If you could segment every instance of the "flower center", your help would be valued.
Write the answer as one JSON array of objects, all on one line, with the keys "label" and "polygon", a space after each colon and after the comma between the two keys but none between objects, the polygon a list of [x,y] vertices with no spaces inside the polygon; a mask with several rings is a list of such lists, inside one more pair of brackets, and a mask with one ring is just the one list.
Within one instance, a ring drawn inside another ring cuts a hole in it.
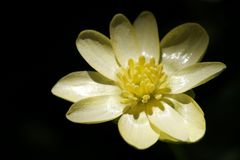
[{"label": "flower center", "polygon": [[163,72],[163,68],[162,64],[155,64],[155,60],[156,59],[152,58],[147,63],[144,56],[140,56],[138,62],[134,62],[134,60],[133,59],[129,59],[128,63],[128,67],[125,68],[121,67],[120,72],[117,74],[118,80],[117,82],[122,91],[121,95],[122,97],[121,103],[126,104],[130,106],[134,106],[140,102],[140,103],[144,103],[144,104],[148,102],[152,99],[160,100],[161,99],[163,94],[168,92],[169,90],[167,82],[167,75]]}]

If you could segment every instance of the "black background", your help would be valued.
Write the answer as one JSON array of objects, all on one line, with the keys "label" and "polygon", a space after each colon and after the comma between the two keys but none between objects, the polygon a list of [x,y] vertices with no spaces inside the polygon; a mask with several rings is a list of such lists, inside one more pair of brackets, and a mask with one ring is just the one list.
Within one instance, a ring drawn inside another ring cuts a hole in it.
[{"label": "black background", "polygon": [[[179,0],[159,1],[149,0],[143,1],[95,1],[89,0],[76,3],[64,2],[49,3],[37,2],[15,3],[7,5],[8,9],[4,13],[6,22],[2,24],[7,28],[3,31],[8,36],[3,40],[8,43],[6,55],[9,62],[3,67],[8,69],[3,78],[7,80],[7,85],[2,85],[8,98],[3,100],[6,104],[2,105],[3,131],[4,152],[9,158],[18,159],[22,158],[27,159],[86,159],[90,160],[95,159],[149,160],[172,159],[180,158],[190,160],[235,160],[240,159],[239,131],[239,105],[238,101],[239,89],[239,77],[237,52],[234,48],[237,43],[229,35],[235,36],[235,24],[231,18],[237,15],[228,9],[230,5],[221,0]],[[66,119],[65,115],[71,103],[53,96],[50,91],[52,87],[60,78],[69,73],[75,71],[93,70],[84,60],[77,51],[75,41],[80,31],[87,29],[93,29],[109,36],[109,22],[116,13],[124,13],[132,23],[139,13],[144,10],[148,10],[154,13],[158,23],[160,39],[171,29],[185,22],[198,22],[208,31],[210,38],[209,46],[203,61],[221,61],[227,65],[227,69],[218,77],[195,89],[196,100],[205,113],[207,128],[205,137],[200,141],[193,144],[171,145],[160,141],[148,149],[140,151],[131,147],[121,138],[116,125],[111,122],[93,125],[74,124]]]}]

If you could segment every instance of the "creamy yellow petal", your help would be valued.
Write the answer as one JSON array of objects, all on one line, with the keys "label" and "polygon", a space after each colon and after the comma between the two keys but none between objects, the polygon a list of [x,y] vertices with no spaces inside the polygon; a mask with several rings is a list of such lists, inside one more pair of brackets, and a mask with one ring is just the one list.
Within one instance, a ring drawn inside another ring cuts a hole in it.
[{"label": "creamy yellow petal", "polygon": [[59,80],[51,90],[53,94],[64,99],[68,100],[72,102],[76,102],[82,99],[89,97],[104,95],[116,95],[120,93],[120,89],[116,86],[112,85],[112,81],[109,80],[100,74],[96,72],[92,72],[80,71],[78,72],[74,72],[67,75]]},{"label": "creamy yellow petal", "polygon": [[194,142],[202,138],[205,133],[206,127],[204,115],[204,113],[200,107],[190,96],[183,94],[178,94],[176,95],[169,95],[168,98],[175,106],[175,110],[183,117],[185,123],[187,123],[189,131],[189,142]]},{"label": "creamy yellow petal", "polygon": [[183,69],[175,73],[171,76],[169,78],[169,86],[171,89],[171,93],[177,94],[175,93],[181,93],[185,92],[206,82],[212,79],[221,73],[226,67],[226,65],[220,62],[201,62],[203,63],[198,63]]},{"label": "creamy yellow petal", "polygon": [[187,141],[188,139],[188,134],[187,127],[184,123],[182,117],[170,106],[166,103],[162,102],[162,103],[164,110],[163,110],[158,106],[149,107],[150,112],[148,115],[148,119],[150,120],[151,124],[157,128],[161,131],[179,140],[183,141]]},{"label": "creamy yellow petal", "polygon": [[76,41],[76,43],[78,50],[84,59],[96,70],[108,78],[114,80],[116,79],[116,72],[118,71],[119,67],[115,58],[115,57],[110,40],[102,34],[96,31],[90,30],[83,30],[79,35]]},{"label": "creamy yellow petal", "polygon": [[193,23],[185,23],[173,29],[163,38],[161,42],[162,56],[162,62],[165,66],[165,70],[169,73],[171,73],[200,61],[204,54],[206,50],[209,41],[209,37],[206,31],[199,24]]},{"label": "creamy yellow petal", "polygon": [[158,140],[159,136],[151,127],[148,119],[145,112],[141,112],[138,116],[134,117],[134,115],[132,114],[127,113],[122,115],[119,120],[118,125],[119,130],[121,135],[126,142],[131,145],[137,148],[138,149],[145,149],[151,146]]},{"label": "creamy yellow petal", "polygon": [[171,142],[178,142],[180,141],[176,139],[163,132],[158,128],[153,125],[151,125],[152,129],[157,133],[159,134],[159,139],[160,141]]},{"label": "creamy yellow petal", "polygon": [[135,60],[139,60],[138,59],[141,54],[136,37],[136,34],[134,29],[132,25],[129,21],[125,16],[121,14],[118,14],[114,16],[110,24],[110,35],[112,44],[118,60],[121,65],[126,66],[127,66],[129,58],[130,59],[131,58]]},{"label": "creamy yellow petal", "polygon": [[118,117],[122,114],[125,107],[124,105],[120,103],[120,97],[118,96],[98,96],[96,97],[92,97],[81,100],[73,104],[70,108],[66,115],[67,119],[68,119],[73,122],[80,123],[91,124],[96,123],[100,123],[112,120]]},{"label": "creamy yellow petal", "polygon": [[140,50],[141,54],[144,56],[148,59],[152,58],[151,57],[155,58],[156,62],[158,62],[159,61],[160,51],[159,37],[157,24],[156,20],[154,16],[151,12],[147,11],[144,11],[138,16],[134,23],[135,31],[136,29],[136,35],[139,42]]},{"label": "creamy yellow petal", "polygon": [[160,141],[171,142],[179,142],[179,140],[174,138],[163,132],[159,130],[158,132],[159,134],[159,139]]},{"label": "creamy yellow petal", "polygon": [[206,128],[205,123],[204,115],[201,109],[198,105],[192,98],[188,96],[183,94],[178,94],[180,95],[169,95],[166,99],[168,100],[162,101],[162,106],[155,106],[153,107],[149,106],[148,109],[148,113],[149,111],[148,117],[152,125],[159,129],[160,131],[165,133],[174,139],[169,141],[179,140],[177,141],[184,142],[193,142],[197,141],[201,138],[203,137]]}]

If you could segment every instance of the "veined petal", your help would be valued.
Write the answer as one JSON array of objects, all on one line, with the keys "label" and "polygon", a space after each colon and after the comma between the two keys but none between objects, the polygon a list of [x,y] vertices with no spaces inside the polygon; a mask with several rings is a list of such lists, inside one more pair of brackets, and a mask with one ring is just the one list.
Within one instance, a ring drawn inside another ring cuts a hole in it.
[{"label": "veined petal", "polygon": [[169,101],[162,101],[161,104],[163,106],[149,106],[148,108],[149,112],[148,117],[152,125],[158,129],[160,131],[165,133],[171,137],[173,137],[173,138],[172,142],[175,139],[179,141],[188,142],[193,142],[197,141],[201,138],[202,138],[205,132],[205,122],[204,115],[201,109],[198,105],[192,98],[188,96],[183,94],[178,94],[180,95],[169,95],[166,99]]},{"label": "veined petal", "polygon": [[70,108],[66,115],[67,119],[68,119],[73,122],[80,123],[92,124],[93,123],[100,123],[112,120],[118,117],[122,114],[125,107],[125,105],[121,104],[120,101],[120,97],[118,96],[99,96],[95,97],[92,97],[81,100],[73,104]]},{"label": "veined petal", "polygon": [[107,37],[100,33],[96,31],[92,30],[83,30],[79,35],[76,41],[76,43],[78,50],[85,60],[96,70],[108,78],[114,80],[116,79],[116,72],[118,71],[119,67],[115,58],[115,57],[111,44],[110,40]]},{"label": "veined petal", "polygon": [[149,59],[152,57],[155,58],[156,62],[159,62],[160,50],[159,37],[157,24],[156,20],[154,16],[151,12],[147,11],[144,11],[138,16],[134,23],[134,25],[136,32],[137,40],[138,38],[141,54],[142,55]]},{"label": "veined petal", "polygon": [[113,82],[109,80],[100,74],[96,72],[78,71],[80,72],[74,72],[67,75],[60,79],[55,85],[52,89],[52,93],[57,96],[70,101],[72,102],[76,102],[82,99],[89,97],[105,95],[116,95],[120,93],[120,89],[116,86],[110,84]]},{"label": "veined petal", "polygon": [[132,115],[134,114],[127,113],[123,114],[120,118],[118,123],[118,127],[121,135],[126,142],[131,145],[139,149],[145,149],[151,146],[158,140],[159,136],[151,127],[148,119],[145,112],[143,111],[136,116]]},{"label": "veined petal", "polygon": [[201,62],[203,63],[198,63],[191,66],[185,68],[173,74],[173,75],[169,77],[169,86],[171,90],[171,93],[178,94],[176,93],[181,93],[185,92],[206,82],[212,79],[221,73],[226,67],[226,65],[220,62]]},{"label": "veined petal", "polygon": [[193,23],[185,23],[173,29],[163,38],[161,42],[162,56],[162,63],[164,64],[166,72],[171,73],[200,61],[204,54],[208,45],[209,39],[209,37],[206,31],[199,24]]},{"label": "veined petal", "polygon": [[141,54],[141,53],[139,50],[138,41],[137,43],[136,35],[135,31],[132,25],[129,21],[125,16],[121,14],[118,14],[114,16],[110,24],[110,36],[114,51],[115,51],[117,58],[119,62],[122,66],[127,66],[129,58],[130,59],[131,58],[135,60],[139,60],[138,59]]}]

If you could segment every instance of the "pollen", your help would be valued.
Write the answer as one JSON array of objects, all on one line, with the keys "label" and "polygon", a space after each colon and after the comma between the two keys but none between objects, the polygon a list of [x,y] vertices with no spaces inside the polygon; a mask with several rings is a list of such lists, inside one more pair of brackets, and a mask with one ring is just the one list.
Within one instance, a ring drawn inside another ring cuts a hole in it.
[{"label": "pollen", "polygon": [[140,56],[137,62],[134,62],[134,60],[129,58],[128,65],[126,68],[121,67],[120,70],[117,75],[118,79],[117,83],[118,85],[122,90],[121,96],[122,98],[121,103],[126,104],[130,106],[135,106],[136,104],[141,103],[145,104],[154,99],[159,100],[162,98],[163,94],[166,94],[169,90],[167,80],[167,75],[163,72],[163,68],[162,64],[156,64],[155,60],[156,59],[152,58],[147,62],[144,56]]}]

